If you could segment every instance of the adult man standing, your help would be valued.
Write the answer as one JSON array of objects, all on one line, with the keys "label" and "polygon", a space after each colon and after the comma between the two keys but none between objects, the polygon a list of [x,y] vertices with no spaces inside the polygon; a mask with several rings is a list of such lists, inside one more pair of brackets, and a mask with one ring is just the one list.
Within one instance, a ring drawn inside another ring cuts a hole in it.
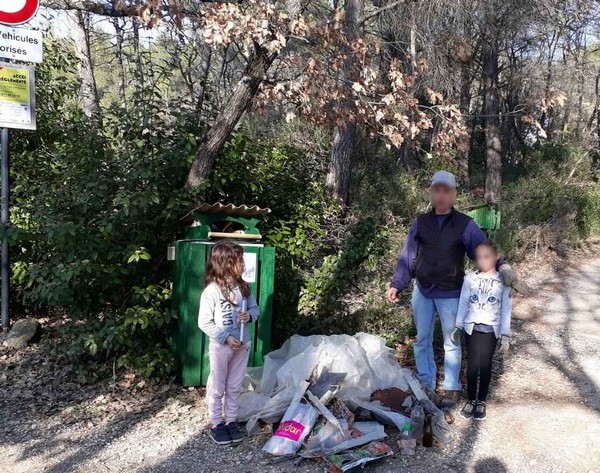
[{"label": "adult man standing", "polygon": [[[460,390],[461,348],[460,341],[454,342],[450,336],[456,321],[460,293],[465,273],[465,254],[473,259],[475,249],[486,237],[472,218],[454,209],[456,194],[456,180],[454,175],[443,170],[435,173],[431,181],[430,191],[432,210],[418,217],[412,224],[403,250],[399,258],[387,297],[392,304],[398,302],[398,294],[408,287],[413,277],[416,281],[412,297],[412,309],[417,332],[417,340],[414,346],[414,353],[419,379],[425,385],[435,390],[437,372],[434,358],[433,339],[436,313],[440,318],[444,342],[444,407],[453,407],[458,400]],[[498,268],[504,283],[510,286],[517,278],[511,267],[501,260]]]}]

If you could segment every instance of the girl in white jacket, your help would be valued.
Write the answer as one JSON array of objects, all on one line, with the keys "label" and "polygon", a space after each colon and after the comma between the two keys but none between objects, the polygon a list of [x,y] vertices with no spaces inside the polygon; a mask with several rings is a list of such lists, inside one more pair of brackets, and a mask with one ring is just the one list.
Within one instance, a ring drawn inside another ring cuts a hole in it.
[{"label": "girl in white jacket", "polygon": [[209,337],[209,354],[210,372],[207,385],[206,400],[211,422],[210,437],[218,444],[223,445],[240,442],[244,436],[236,421],[240,391],[248,362],[250,346],[249,330],[245,330],[242,337],[241,325],[256,322],[259,315],[259,309],[249,286],[242,278],[244,267],[243,250],[241,246],[224,240],[213,247],[207,263],[205,282],[205,288],[201,295],[198,319],[199,328]]},{"label": "girl in white jacket", "polygon": [[507,352],[509,345],[512,304],[510,296],[510,287],[504,285],[496,267],[499,256],[496,244],[490,240],[485,240],[475,249],[476,263],[478,270],[466,276],[461,291],[455,329],[451,334],[451,338],[456,341],[464,330],[466,339],[467,355],[467,386],[468,400],[461,412],[462,417],[483,420],[486,416],[486,404],[492,372],[492,359],[498,340],[501,339],[501,352]]}]

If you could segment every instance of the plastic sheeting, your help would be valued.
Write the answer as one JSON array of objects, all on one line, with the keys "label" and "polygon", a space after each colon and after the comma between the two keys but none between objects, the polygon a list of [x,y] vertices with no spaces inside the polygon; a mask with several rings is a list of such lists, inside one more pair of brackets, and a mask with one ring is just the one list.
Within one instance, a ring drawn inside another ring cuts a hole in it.
[{"label": "plastic sheeting", "polygon": [[412,371],[401,367],[395,359],[393,350],[385,346],[385,341],[380,337],[364,333],[353,335],[334,335],[330,336],[316,335],[305,337],[296,335],[287,340],[281,348],[267,355],[262,369],[250,369],[244,383],[244,391],[240,397],[239,421],[247,421],[248,433],[255,433],[259,420],[271,423],[279,421],[293,401],[304,395],[308,385],[307,381],[313,373],[318,378],[323,372],[346,374],[335,397],[366,409],[387,420],[401,429],[403,423],[410,420],[403,415],[385,408],[378,403],[370,402],[371,393],[376,390],[393,387],[412,392],[414,396],[433,417],[432,426],[434,436],[441,442],[450,442],[453,438],[453,431],[445,420],[443,412],[430,400]]},{"label": "plastic sheeting", "polygon": [[315,366],[320,374],[323,367],[327,367],[330,372],[347,373],[337,397],[348,399],[352,397],[368,398],[373,390],[395,386],[405,390],[409,388],[401,373],[401,367],[394,359],[394,351],[385,346],[385,341],[380,337],[360,332],[354,336],[344,335],[334,335],[330,336],[316,335],[305,337],[296,335],[287,340],[282,347],[266,356],[261,379],[257,391],[266,394],[272,393],[276,387],[295,385],[300,381],[308,379]]},{"label": "plastic sheeting", "polygon": [[249,431],[254,430],[257,420],[279,420],[303,383],[308,380],[313,372],[318,376],[326,369],[333,373],[347,373],[340,383],[336,398],[343,400],[369,400],[373,390],[395,387],[405,390],[410,389],[401,367],[394,358],[394,351],[385,346],[385,341],[380,337],[364,333],[353,335],[334,335],[330,336],[316,335],[305,337],[296,335],[287,340],[280,349],[269,353],[265,358],[262,373],[254,370],[244,384],[247,390],[242,395],[238,419],[242,421],[249,420]]},{"label": "plastic sheeting", "polygon": [[271,423],[279,421],[293,400],[303,395],[308,386],[309,382],[303,382],[297,387],[289,387],[282,390],[271,397],[255,392],[242,393],[243,400],[246,404],[242,412],[238,411],[238,420],[247,420],[246,429],[249,434],[255,433],[257,429],[259,420]]},{"label": "plastic sheeting", "polygon": [[382,406],[380,402],[373,402],[361,401],[356,399],[351,402],[361,408],[371,412],[379,418],[382,418],[394,425],[401,431],[402,431],[404,424],[408,422],[410,423],[410,419],[401,413],[395,412],[388,408]]}]

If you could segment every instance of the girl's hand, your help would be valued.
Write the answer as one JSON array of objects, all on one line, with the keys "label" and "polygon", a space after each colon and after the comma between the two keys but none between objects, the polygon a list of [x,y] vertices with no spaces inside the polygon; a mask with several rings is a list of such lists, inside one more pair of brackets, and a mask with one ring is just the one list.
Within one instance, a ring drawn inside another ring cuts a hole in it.
[{"label": "girl's hand", "polygon": [[456,343],[456,342],[460,341],[460,340],[462,333],[463,330],[461,328],[457,327],[455,327],[452,331],[450,335],[451,340]]},{"label": "girl's hand", "polygon": [[504,284],[509,287],[518,282],[518,278],[516,273],[507,263],[503,263],[498,270],[503,283]]},{"label": "girl's hand", "polygon": [[240,348],[242,345],[242,343],[238,340],[231,336],[228,336],[226,340],[226,342],[231,348],[236,349]]},{"label": "girl's hand", "polygon": [[499,353],[503,354],[504,355],[508,353],[510,345],[510,339],[507,335],[502,335],[500,343]]},{"label": "girl's hand", "polygon": [[239,322],[242,323],[247,323],[251,321],[251,316],[249,312],[239,312],[238,319]]}]

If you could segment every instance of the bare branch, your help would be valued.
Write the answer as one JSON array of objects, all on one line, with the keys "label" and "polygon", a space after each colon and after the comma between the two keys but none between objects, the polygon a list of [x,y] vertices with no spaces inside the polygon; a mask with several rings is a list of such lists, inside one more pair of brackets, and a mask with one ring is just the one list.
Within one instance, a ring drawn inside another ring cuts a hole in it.
[{"label": "bare branch", "polygon": [[[103,16],[116,18],[127,17],[139,17],[143,11],[149,9],[152,14],[152,9],[146,0],[137,0],[129,4],[125,4],[122,2],[106,2],[102,0],[41,0],[40,5],[54,10],[81,11]],[[187,9],[175,2],[173,3],[169,2],[157,9],[164,14],[175,14],[179,16],[198,16],[202,3],[239,3],[235,0],[203,0],[199,5],[198,10],[193,10]]]},{"label": "bare branch", "polygon": [[401,4],[406,3],[406,0],[397,0],[386,5],[376,10],[365,15],[358,20],[359,24],[363,24],[370,19],[379,15],[384,12],[393,8]]},{"label": "bare branch", "polygon": [[66,10],[87,12],[108,17],[134,17],[139,16],[140,9],[143,4],[135,5],[128,5],[120,4],[117,6],[112,4],[90,0],[41,0],[41,6],[56,10]]}]

